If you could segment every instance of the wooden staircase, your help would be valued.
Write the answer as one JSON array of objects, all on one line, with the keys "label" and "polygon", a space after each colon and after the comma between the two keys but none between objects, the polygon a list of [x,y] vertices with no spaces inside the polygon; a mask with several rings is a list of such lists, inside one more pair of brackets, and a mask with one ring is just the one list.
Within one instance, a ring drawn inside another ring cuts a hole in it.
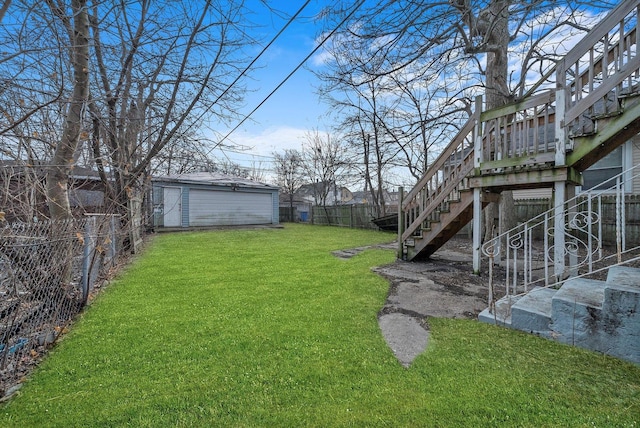
[{"label": "wooden staircase", "polygon": [[581,173],[640,131],[640,56],[635,52],[640,43],[638,24],[640,0],[626,0],[616,7],[555,66],[555,89],[531,93],[544,84],[549,84],[549,72],[522,100],[497,109],[482,111],[482,99],[476,99],[475,111],[414,188],[402,198],[399,215],[400,258],[411,260],[429,257],[472,219],[474,212],[473,190],[480,191],[479,203],[483,206],[497,199],[502,191],[549,187],[557,188],[559,182],[576,186],[582,183]]}]

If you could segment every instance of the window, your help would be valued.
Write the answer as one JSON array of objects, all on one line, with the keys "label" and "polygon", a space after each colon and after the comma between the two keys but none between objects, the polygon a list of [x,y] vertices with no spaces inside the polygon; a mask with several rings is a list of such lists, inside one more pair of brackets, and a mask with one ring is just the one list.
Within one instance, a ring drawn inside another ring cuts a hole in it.
[{"label": "window", "polygon": [[627,151],[631,147],[629,143],[625,143],[617,148],[583,172],[583,182],[582,191],[591,190],[601,190],[609,188],[615,185],[615,180],[608,180],[623,172],[626,164],[625,160],[629,157]]}]

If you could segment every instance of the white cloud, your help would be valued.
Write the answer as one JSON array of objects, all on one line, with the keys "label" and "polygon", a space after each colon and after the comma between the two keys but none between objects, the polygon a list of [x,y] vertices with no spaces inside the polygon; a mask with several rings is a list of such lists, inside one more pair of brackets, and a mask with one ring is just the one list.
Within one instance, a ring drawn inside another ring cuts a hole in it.
[{"label": "white cloud", "polygon": [[236,131],[230,137],[226,145],[235,145],[241,148],[248,154],[250,153],[261,156],[271,156],[273,152],[281,152],[287,149],[293,149],[300,150],[305,139],[309,129],[286,126],[273,126],[268,128],[263,129],[256,133],[244,131]]},{"label": "white cloud", "polygon": [[235,135],[234,139],[243,145],[251,147],[253,153],[260,154],[269,154],[275,151],[280,151],[286,149],[299,149],[302,143],[305,134],[308,130],[286,126],[276,126],[267,128],[256,134],[251,134],[243,132]]}]

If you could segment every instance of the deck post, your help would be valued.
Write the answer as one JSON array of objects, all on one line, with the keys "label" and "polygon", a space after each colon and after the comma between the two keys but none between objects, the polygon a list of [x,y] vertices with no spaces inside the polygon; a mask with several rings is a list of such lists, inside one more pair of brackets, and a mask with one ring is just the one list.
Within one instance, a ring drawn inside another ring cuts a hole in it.
[{"label": "deck post", "polygon": [[481,259],[482,220],[481,222],[482,215],[481,188],[474,188],[473,191],[473,270],[474,274],[479,275],[481,266]]},{"label": "deck post", "polygon": [[[481,196],[482,188],[477,187],[473,189],[473,268],[474,274],[479,275],[481,267],[482,226],[482,203]],[[478,175],[483,158],[482,129],[482,124],[480,117],[482,110],[482,96],[477,96],[475,102],[475,107],[476,121],[473,133],[474,143],[474,167]]]},{"label": "deck post", "polygon": [[[553,228],[554,232],[553,242],[554,274],[556,281],[560,281],[565,269],[565,251],[566,247],[565,234],[566,236],[564,207],[566,200],[567,183],[563,180],[554,182],[554,224]],[[564,66],[559,66],[557,80],[558,84],[558,88],[556,92],[556,108],[555,131],[556,140],[555,155],[555,167],[566,165],[566,137],[564,125],[564,119],[566,108],[566,97],[564,81]]]},{"label": "deck post", "polygon": [[402,260],[404,255],[404,247],[402,237],[405,228],[404,223],[404,218],[402,206],[404,197],[404,192],[403,187],[399,187],[398,190],[398,241],[397,258]]}]

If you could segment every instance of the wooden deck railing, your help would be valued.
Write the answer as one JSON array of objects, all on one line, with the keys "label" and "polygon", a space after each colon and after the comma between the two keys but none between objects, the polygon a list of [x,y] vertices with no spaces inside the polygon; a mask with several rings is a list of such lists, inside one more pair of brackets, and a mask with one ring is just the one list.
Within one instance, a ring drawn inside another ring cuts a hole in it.
[{"label": "wooden deck railing", "polygon": [[592,126],[591,122],[599,117],[618,113],[620,109],[618,102],[619,98],[637,92],[640,79],[640,56],[636,55],[639,42],[638,21],[639,7],[637,0],[632,2],[623,2],[611,12],[578,43],[563,59],[557,66],[557,86],[564,94],[564,105],[558,107],[564,110],[564,125],[573,135],[595,131],[584,127]]},{"label": "wooden deck railing", "polygon": [[486,170],[533,164],[545,164],[554,160],[555,146],[555,131],[554,127],[555,117],[555,95],[553,91],[544,91],[521,102],[490,110],[482,113],[480,119],[482,126],[483,149],[482,170]]}]

